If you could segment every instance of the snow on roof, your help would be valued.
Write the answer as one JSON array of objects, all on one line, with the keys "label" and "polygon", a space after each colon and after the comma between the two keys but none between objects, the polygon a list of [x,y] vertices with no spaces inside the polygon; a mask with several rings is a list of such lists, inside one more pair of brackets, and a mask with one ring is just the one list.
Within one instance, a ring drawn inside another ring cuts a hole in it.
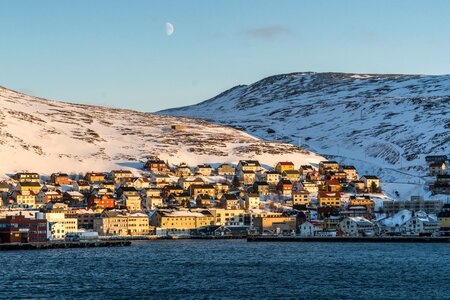
[{"label": "snow on roof", "polygon": [[66,191],[68,192],[66,193],[72,197],[84,197],[84,195],[77,191]]},{"label": "snow on roof", "polygon": [[165,215],[163,216],[172,217],[205,217],[205,215],[201,213],[188,211],[189,210],[180,210],[182,211],[174,210],[173,211],[167,210],[161,210],[161,212]]},{"label": "snow on roof", "polygon": [[366,219],[367,218],[361,217],[349,217],[350,220],[355,222],[359,225],[366,225],[373,224],[373,223]]},{"label": "snow on roof", "polygon": [[412,212],[408,210],[401,210],[393,216],[391,217],[387,217],[383,219],[379,220],[379,223],[386,226],[400,226],[404,224],[412,218]]}]

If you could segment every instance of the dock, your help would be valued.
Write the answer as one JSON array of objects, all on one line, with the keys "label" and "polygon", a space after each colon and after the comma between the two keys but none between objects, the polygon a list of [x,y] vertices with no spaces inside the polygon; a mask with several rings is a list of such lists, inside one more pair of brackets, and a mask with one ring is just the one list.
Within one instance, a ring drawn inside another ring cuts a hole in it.
[{"label": "dock", "polygon": [[375,237],[312,237],[290,236],[257,235],[252,236],[248,236],[247,239],[248,242],[315,242],[338,243],[450,243],[450,237],[429,237],[413,236],[415,237],[407,236],[397,236]]},{"label": "dock", "polygon": [[0,251],[13,250],[36,250],[49,249],[72,248],[83,248],[106,247],[117,247],[130,246],[132,241],[125,241],[121,240],[117,241],[99,241],[88,241],[68,242],[64,241],[58,242],[29,243],[10,243],[0,244]]}]

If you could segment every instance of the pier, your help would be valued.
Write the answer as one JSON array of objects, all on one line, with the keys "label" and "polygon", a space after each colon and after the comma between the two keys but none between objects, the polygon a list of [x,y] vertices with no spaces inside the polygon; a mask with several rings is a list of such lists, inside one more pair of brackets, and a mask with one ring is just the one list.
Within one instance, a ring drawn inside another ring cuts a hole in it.
[{"label": "pier", "polygon": [[333,242],[342,243],[387,243],[450,243],[450,237],[410,237],[406,236],[372,237],[312,237],[290,236],[257,235],[253,236],[248,236],[247,239],[248,242],[325,242],[329,243]]},{"label": "pier", "polygon": [[116,241],[111,240],[109,241],[88,241],[68,242],[64,241],[58,242],[30,243],[16,243],[0,244],[0,251],[11,250],[34,250],[47,249],[70,248],[82,248],[105,247],[117,247],[130,246],[132,241],[126,241],[122,240]]}]

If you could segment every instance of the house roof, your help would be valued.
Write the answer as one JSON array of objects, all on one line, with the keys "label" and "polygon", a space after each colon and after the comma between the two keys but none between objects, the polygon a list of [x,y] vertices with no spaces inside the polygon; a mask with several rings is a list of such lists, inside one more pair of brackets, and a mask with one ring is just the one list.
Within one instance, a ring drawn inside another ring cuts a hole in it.
[{"label": "house roof", "polygon": [[240,160],[239,163],[243,166],[253,165],[256,166],[260,166],[260,164],[258,160]]},{"label": "house roof", "polygon": [[284,173],[282,174],[291,175],[300,175],[300,172],[296,170],[286,170],[282,172]]},{"label": "house roof", "polygon": [[200,212],[192,212],[188,210],[172,210],[165,209],[161,210],[157,210],[164,216],[169,217],[205,217],[206,215]]},{"label": "house roof", "polygon": [[342,195],[338,192],[329,192],[319,191],[319,197],[339,197]]},{"label": "house roof", "polygon": [[329,179],[331,180],[327,180],[326,183],[328,185],[340,185],[340,182],[336,179]]},{"label": "house roof", "polygon": [[429,155],[431,156],[426,156],[425,159],[427,162],[437,160],[446,160],[449,158],[445,155]]},{"label": "house roof", "polygon": [[347,218],[354,222],[358,225],[373,225],[373,223],[365,218],[363,217],[349,217]]},{"label": "house roof", "polygon": [[67,191],[66,194],[72,197],[83,197],[85,196],[77,191]]},{"label": "house roof", "polygon": [[131,174],[133,173],[129,170],[123,170],[119,169],[121,170],[113,170],[109,173],[116,174]]},{"label": "house roof", "polygon": [[212,167],[211,166],[206,164],[201,164],[203,165],[199,165],[196,167],[200,169],[201,168],[205,168],[212,169]]},{"label": "house roof", "polygon": [[341,166],[342,169],[347,170],[355,170],[357,169],[353,166],[349,165],[345,165]]},{"label": "house roof", "polygon": [[88,176],[103,176],[105,175],[101,172],[87,172],[86,175],[86,176],[90,175]]},{"label": "house roof", "polygon": [[379,178],[377,176],[373,175],[365,175],[360,178],[364,178],[372,180],[379,180]]},{"label": "house roof", "polygon": [[36,182],[21,182],[20,185],[22,187],[39,187],[41,186],[40,183]]},{"label": "house roof", "polygon": [[338,162],[334,161],[322,161],[320,162],[322,165],[331,164],[338,164]]},{"label": "house roof", "polygon": [[292,182],[290,180],[286,179],[282,179],[278,182],[280,183],[284,185],[284,184],[288,184],[292,185]]},{"label": "house roof", "polygon": [[440,218],[450,218],[450,210],[448,211],[442,211],[438,213],[437,217]]},{"label": "house roof", "polygon": [[300,190],[296,190],[298,191],[293,192],[293,194],[304,194],[308,195],[311,193],[303,189]]},{"label": "house roof", "polygon": [[258,197],[259,199],[259,194],[257,193],[247,193],[247,196],[250,197]]},{"label": "house roof", "polygon": [[311,169],[312,171],[313,167],[310,165],[301,165],[300,168],[304,170],[307,169]]},{"label": "house roof", "polygon": [[287,165],[292,166],[295,164],[289,161],[284,161],[286,162],[278,162],[279,165]]},{"label": "house roof", "polygon": [[213,199],[210,195],[206,194],[200,194],[196,197],[202,200],[211,200]]},{"label": "house roof", "polygon": [[349,199],[352,200],[370,200],[370,196],[366,195],[350,195]]},{"label": "house roof", "polygon": [[223,198],[226,200],[239,200],[239,198],[234,194],[223,194],[222,197]]},{"label": "house roof", "polygon": [[437,179],[450,179],[450,174],[445,174],[443,175],[437,175]]}]

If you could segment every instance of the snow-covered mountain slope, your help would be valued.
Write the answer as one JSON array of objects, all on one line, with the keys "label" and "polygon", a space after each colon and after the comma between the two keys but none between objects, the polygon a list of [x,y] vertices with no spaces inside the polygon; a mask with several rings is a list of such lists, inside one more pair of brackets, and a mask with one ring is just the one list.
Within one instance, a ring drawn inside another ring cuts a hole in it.
[{"label": "snow-covered mountain slope", "polygon": [[401,176],[405,182],[419,182],[426,171],[424,156],[431,154],[450,154],[450,75],[436,76],[406,75],[374,75],[331,73],[313,73],[309,72],[272,76],[247,86],[237,86],[211,99],[192,106],[171,109],[159,112],[161,114],[203,118],[221,124],[236,127],[261,138],[298,144],[318,153],[343,162],[355,164],[360,171],[374,173],[383,176],[385,181],[398,180]]},{"label": "snow-covered mountain slope", "polygon": [[[114,168],[140,166],[139,161],[144,161],[148,156],[156,155],[172,164],[185,162],[189,164],[235,162],[241,159],[258,159],[264,164],[271,166],[280,160],[291,160],[298,164],[316,163],[324,158],[303,149],[287,144],[263,141],[234,128],[217,125],[203,120],[148,114],[135,111],[51,101],[26,95],[0,87],[0,175],[22,170],[36,171],[45,174],[58,171],[67,172],[106,171]],[[185,125],[186,129],[176,130],[170,129],[172,125]]]}]

